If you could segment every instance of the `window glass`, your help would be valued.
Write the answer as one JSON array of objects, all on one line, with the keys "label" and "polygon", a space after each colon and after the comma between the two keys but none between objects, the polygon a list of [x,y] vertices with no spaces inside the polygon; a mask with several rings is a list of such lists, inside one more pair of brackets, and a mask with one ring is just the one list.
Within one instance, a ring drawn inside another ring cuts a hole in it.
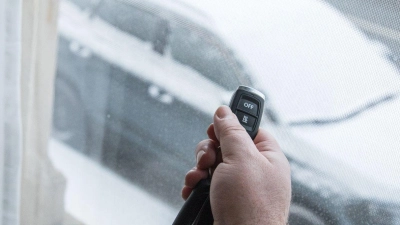
[{"label": "window glass", "polygon": [[[153,194],[175,206],[179,206],[181,202],[176,196],[180,194],[181,186],[181,177],[187,172],[186,168],[195,162],[191,150],[205,133],[201,131],[206,129],[209,124],[211,117],[194,109],[187,104],[172,97],[167,91],[140,79],[136,76],[115,66],[111,74],[107,110],[107,120],[104,128],[106,132],[103,142],[103,162],[133,183],[142,187]],[[149,94],[149,92],[157,92],[157,94]],[[160,179],[164,182],[154,182]]]},{"label": "window glass", "polygon": [[[265,111],[269,116],[263,116],[261,127],[267,130],[277,139],[291,165],[292,201],[290,212],[290,225],[365,224],[400,224],[400,184],[398,180],[400,151],[399,131],[400,87],[400,46],[398,20],[399,14],[394,2],[380,1],[311,0],[301,1],[270,0],[266,1],[242,0],[226,2],[209,0],[200,1],[104,0],[94,7],[90,19],[82,9],[90,5],[90,1],[62,0],[60,6],[58,56],[53,115],[53,134],[50,144],[50,154],[54,165],[67,179],[64,199],[66,214],[79,224],[95,225],[122,224],[171,224],[184,202],[180,194],[186,172],[195,165],[194,151],[198,142],[207,138],[206,130],[212,121],[215,110],[220,104],[229,104],[229,98],[238,85],[250,85],[268,94]],[[98,21],[97,17],[116,27],[119,31]]]},{"label": "window glass", "polygon": [[113,0],[105,0],[99,3],[97,15],[101,18],[123,31],[128,33],[144,41],[152,42],[156,38],[154,37],[159,19],[154,15],[145,11],[130,5],[129,3],[123,1]]},{"label": "window glass", "polygon": [[95,2],[95,0],[71,0],[71,2],[72,2],[78,6],[82,9],[89,9]]},{"label": "window glass", "polygon": [[230,90],[234,90],[240,83],[239,78],[243,72],[237,63],[232,57],[232,53],[215,38],[209,35],[181,27],[173,27],[171,30],[170,41],[171,53],[173,58],[179,62],[194,69],[207,78],[219,85]]},{"label": "window glass", "polygon": [[111,70],[110,64],[92,53],[90,49],[74,40],[70,40],[60,37],[58,51],[58,65],[56,79],[54,115],[53,120],[55,136],[67,143],[75,149],[79,151],[97,158],[99,154],[96,149],[101,146],[102,138],[102,132],[92,132],[94,127],[99,124],[101,127],[104,119],[105,106],[107,100],[108,91],[103,91],[108,89]]}]

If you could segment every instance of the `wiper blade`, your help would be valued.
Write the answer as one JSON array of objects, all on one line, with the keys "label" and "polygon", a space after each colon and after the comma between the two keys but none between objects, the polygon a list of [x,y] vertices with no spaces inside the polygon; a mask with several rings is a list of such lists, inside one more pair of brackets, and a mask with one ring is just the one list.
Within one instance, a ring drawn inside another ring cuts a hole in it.
[{"label": "wiper blade", "polygon": [[314,119],[299,121],[293,121],[288,123],[289,126],[295,126],[316,125],[325,125],[329,124],[342,122],[351,119],[356,116],[366,111],[376,107],[386,102],[396,99],[400,94],[398,93],[393,93],[395,94],[390,94],[382,97],[376,100],[366,104],[359,108],[348,113],[345,113],[344,115],[336,117],[324,119]]}]

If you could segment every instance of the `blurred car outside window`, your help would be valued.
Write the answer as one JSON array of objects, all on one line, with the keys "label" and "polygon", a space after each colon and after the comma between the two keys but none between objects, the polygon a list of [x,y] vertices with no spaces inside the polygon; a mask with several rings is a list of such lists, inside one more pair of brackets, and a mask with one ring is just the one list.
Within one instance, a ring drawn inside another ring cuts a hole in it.
[{"label": "blurred car outside window", "polygon": [[[334,124],[343,125],[350,138],[361,133],[358,126],[353,129],[346,128],[348,121],[366,124],[362,116],[331,122],[329,126],[322,126],[313,113],[323,118],[333,115],[346,110],[347,106],[331,104],[332,100],[352,105],[362,100],[353,98],[368,92],[362,87],[383,87],[386,81],[398,82],[388,75],[378,86],[369,81],[378,80],[376,73],[365,71],[366,59],[379,59],[375,64],[391,75],[395,74],[391,64],[382,59],[381,52],[368,48],[372,46],[356,27],[348,25],[346,18],[323,3],[311,0],[294,4],[283,1],[254,2],[242,5],[232,2],[232,8],[215,9],[214,2],[169,1],[107,0],[92,1],[63,0],[60,9],[58,60],[54,104],[52,155],[55,164],[67,177],[66,210],[83,223],[100,225],[112,223],[111,216],[120,224],[138,223],[145,224],[170,224],[183,202],[179,195],[185,173],[194,163],[193,150],[198,141],[206,138],[205,130],[212,121],[214,108],[221,104],[228,104],[230,95],[239,84],[258,88],[267,95],[266,114],[261,125],[278,138],[291,164],[292,172],[293,200],[289,224],[400,224],[397,204],[387,200],[388,191],[379,194],[376,180],[366,180],[367,174],[358,174],[351,154],[364,149],[357,149],[363,138],[353,139],[354,149],[342,147],[340,153],[346,160],[331,157],[328,153],[337,153],[333,137],[343,134],[336,130]],[[235,24],[236,12],[252,8],[259,11],[250,10],[253,15],[265,24],[252,24],[252,16],[244,17],[242,23]],[[317,9],[326,10],[328,18],[321,17],[317,24],[328,22],[322,26],[315,26],[306,15]],[[215,17],[225,22],[223,27],[207,22]],[[317,34],[325,37],[326,29],[333,33],[328,42]],[[267,15],[261,9],[270,4],[274,6]],[[359,51],[350,48],[352,41],[358,43]],[[285,115],[295,115],[283,122],[279,119]],[[229,36],[222,32],[223,28],[232,29]],[[339,96],[336,86],[347,93]],[[336,64],[346,59],[346,67]],[[377,115],[380,119],[384,114],[374,111]],[[330,65],[331,69],[325,70],[323,65]],[[338,59],[343,53],[348,58]],[[332,25],[338,30],[329,30]],[[344,42],[347,48],[340,48]]]}]

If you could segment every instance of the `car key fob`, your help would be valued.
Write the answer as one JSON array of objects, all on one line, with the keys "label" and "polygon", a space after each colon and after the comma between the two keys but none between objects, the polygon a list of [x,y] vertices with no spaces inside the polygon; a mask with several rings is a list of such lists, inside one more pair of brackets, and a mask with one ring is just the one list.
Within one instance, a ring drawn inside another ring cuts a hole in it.
[{"label": "car key fob", "polygon": [[[230,102],[230,107],[233,113],[235,113],[240,123],[246,130],[253,140],[257,135],[263,112],[265,97],[262,93],[250,87],[240,85],[233,95]],[[211,181],[211,177],[206,179],[201,180],[193,190],[181,209],[172,225],[213,225],[213,217],[211,209],[209,194]]]},{"label": "car key fob", "polygon": [[233,113],[235,113],[240,123],[246,130],[250,136],[253,140],[257,134],[263,113],[265,97],[264,94],[253,88],[245,86],[239,86],[238,88],[232,97],[230,103],[230,107]]}]

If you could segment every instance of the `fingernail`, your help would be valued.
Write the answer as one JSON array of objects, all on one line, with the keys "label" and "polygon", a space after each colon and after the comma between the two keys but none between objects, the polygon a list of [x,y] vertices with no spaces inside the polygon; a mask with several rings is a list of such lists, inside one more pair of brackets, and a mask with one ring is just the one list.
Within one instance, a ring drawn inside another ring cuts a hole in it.
[{"label": "fingernail", "polygon": [[227,106],[222,106],[217,109],[216,114],[218,118],[223,119],[229,118],[232,114],[232,113],[231,109]]},{"label": "fingernail", "polygon": [[197,162],[198,164],[200,160],[203,154],[204,156],[205,152],[205,151],[202,150],[198,152],[197,155],[196,160],[197,158]]}]

